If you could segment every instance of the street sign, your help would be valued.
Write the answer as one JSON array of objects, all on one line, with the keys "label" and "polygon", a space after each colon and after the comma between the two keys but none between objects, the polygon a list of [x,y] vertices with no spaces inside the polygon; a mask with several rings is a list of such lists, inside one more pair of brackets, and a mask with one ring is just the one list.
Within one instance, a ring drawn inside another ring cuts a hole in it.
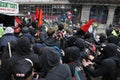
[{"label": "street sign", "polygon": [[19,7],[18,3],[16,3],[5,1],[0,1],[0,13],[19,13]]}]

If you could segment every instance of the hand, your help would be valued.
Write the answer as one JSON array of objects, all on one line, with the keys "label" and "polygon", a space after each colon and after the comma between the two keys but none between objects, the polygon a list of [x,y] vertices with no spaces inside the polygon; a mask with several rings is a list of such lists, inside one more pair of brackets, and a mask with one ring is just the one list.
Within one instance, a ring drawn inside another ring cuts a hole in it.
[{"label": "hand", "polygon": [[83,58],[82,63],[84,67],[89,66],[89,65],[85,59],[84,60]]},{"label": "hand", "polygon": [[92,60],[94,59],[94,56],[93,55],[89,55],[89,59]]},{"label": "hand", "polygon": [[87,62],[84,58],[82,61],[83,66],[86,67],[90,65],[90,64],[94,64],[92,62],[88,60]]}]

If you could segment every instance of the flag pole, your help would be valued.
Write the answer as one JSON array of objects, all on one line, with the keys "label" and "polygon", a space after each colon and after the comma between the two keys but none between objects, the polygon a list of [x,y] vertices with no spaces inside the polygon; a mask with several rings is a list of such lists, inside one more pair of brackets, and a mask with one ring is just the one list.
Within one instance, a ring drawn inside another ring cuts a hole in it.
[{"label": "flag pole", "polygon": [[8,42],[8,43],[9,55],[11,59],[12,56],[11,49],[10,42]]}]

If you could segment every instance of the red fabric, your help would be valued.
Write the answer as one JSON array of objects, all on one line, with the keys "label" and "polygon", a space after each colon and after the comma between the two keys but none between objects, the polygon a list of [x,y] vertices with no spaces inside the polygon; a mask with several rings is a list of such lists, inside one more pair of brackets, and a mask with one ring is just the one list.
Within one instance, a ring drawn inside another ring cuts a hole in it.
[{"label": "red fabric", "polygon": [[20,27],[16,26],[14,28],[14,32],[16,33],[20,33],[20,29],[21,31]]},{"label": "red fabric", "polygon": [[39,17],[38,21],[39,19],[38,24],[38,28],[42,25],[43,21],[42,20],[43,15],[42,14],[42,10],[41,8],[39,13]]},{"label": "red fabric", "polygon": [[15,21],[19,24],[21,25],[22,24],[20,19],[16,16],[14,16]]},{"label": "red fabric", "polygon": [[73,75],[75,76],[73,76],[74,80],[78,80],[77,76]]},{"label": "red fabric", "polygon": [[39,17],[39,10],[37,6],[36,8],[36,19],[40,18]]},{"label": "red fabric", "polygon": [[85,32],[87,32],[90,26],[94,21],[94,19],[90,19],[92,20],[88,20],[90,21],[88,22],[81,27],[82,28],[79,28]]}]

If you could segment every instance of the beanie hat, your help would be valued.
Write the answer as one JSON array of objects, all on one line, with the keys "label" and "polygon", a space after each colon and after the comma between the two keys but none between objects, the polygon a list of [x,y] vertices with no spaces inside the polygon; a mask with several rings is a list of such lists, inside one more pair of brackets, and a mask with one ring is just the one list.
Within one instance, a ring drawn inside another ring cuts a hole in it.
[{"label": "beanie hat", "polygon": [[14,29],[11,27],[7,27],[4,32],[4,34],[14,33]]},{"label": "beanie hat", "polygon": [[23,54],[21,53],[26,53],[31,51],[31,47],[30,40],[26,37],[22,37],[18,39],[17,44],[18,53]]},{"label": "beanie hat", "polygon": [[117,55],[117,46],[116,45],[112,43],[109,43],[104,46],[100,48],[99,47],[100,52],[104,55],[105,58],[113,57],[113,56]]},{"label": "beanie hat", "polygon": [[77,38],[75,42],[75,46],[79,47],[80,50],[83,50],[85,48],[86,44],[85,40],[81,38]]},{"label": "beanie hat", "polygon": [[29,32],[29,28],[27,27],[23,27],[22,29],[22,33],[28,33]]},{"label": "beanie hat", "polygon": [[65,52],[66,58],[69,58],[69,61],[74,61],[79,59],[80,57],[80,49],[78,47],[74,46],[70,47],[69,47],[65,49]]},{"label": "beanie hat", "polygon": [[105,42],[107,38],[105,34],[103,33],[101,33],[100,36],[99,40],[100,38],[100,42]]},{"label": "beanie hat", "polygon": [[51,47],[45,47],[41,56],[41,61],[45,70],[48,70],[52,68],[58,64],[59,64],[60,59],[59,54],[59,53],[55,48]]}]

